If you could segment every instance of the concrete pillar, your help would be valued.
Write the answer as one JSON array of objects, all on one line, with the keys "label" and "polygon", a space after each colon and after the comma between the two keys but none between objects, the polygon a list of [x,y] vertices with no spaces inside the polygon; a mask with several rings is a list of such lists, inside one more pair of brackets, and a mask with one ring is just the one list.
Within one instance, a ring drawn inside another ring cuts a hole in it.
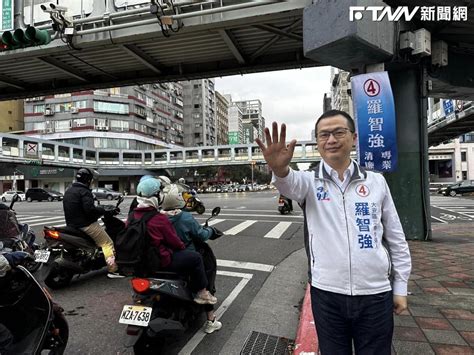
[{"label": "concrete pillar", "polygon": [[427,142],[427,100],[424,91],[422,70],[418,69],[405,69],[398,71],[389,71],[396,107],[398,154],[398,168],[396,172],[384,174],[388,183],[407,239],[425,240],[431,238],[431,221],[429,189],[428,149]]},{"label": "concrete pillar", "polygon": [[20,139],[18,141],[19,157],[24,157],[25,154],[24,149],[24,140]]}]

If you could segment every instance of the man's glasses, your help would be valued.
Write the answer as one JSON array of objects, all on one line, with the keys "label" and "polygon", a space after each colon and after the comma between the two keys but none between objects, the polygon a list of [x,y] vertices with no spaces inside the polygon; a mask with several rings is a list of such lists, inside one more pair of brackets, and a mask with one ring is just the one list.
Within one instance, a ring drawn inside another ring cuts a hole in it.
[{"label": "man's glasses", "polygon": [[325,141],[329,139],[331,135],[333,135],[335,139],[340,139],[344,138],[347,134],[349,132],[353,133],[350,129],[346,128],[339,128],[332,131],[320,131],[317,135],[317,140],[320,141]]}]

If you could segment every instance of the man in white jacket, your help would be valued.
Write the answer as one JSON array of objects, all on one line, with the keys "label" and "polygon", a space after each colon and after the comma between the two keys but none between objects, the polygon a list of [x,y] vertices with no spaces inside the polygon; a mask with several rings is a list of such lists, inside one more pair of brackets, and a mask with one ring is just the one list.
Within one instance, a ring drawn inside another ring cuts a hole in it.
[{"label": "man in white jacket", "polygon": [[280,135],[276,122],[272,126],[272,133],[265,127],[266,146],[261,140],[257,140],[266,161],[273,172],[273,182],[281,194],[297,201],[302,208],[305,216],[304,235],[309,267],[309,276],[311,287],[312,308],[322,355],[352,354],[352,345],[357,354],[391,354],[391,343],[393,332],[393,313],[399,314],[407,308],[407,284],[411,268],[411,258],[403,230],[387,184],[383,176],[374,172],[366,171],[350,158],[350,153],[357,139],[354,122],[350,115],[342,111],[332,110],[325,113],[317,120],[315,129],[319,152],[323,160],[312,171],[294,171],[289,166],[295,147],[296,139],[286,145],[286,126],[282,123]]}]

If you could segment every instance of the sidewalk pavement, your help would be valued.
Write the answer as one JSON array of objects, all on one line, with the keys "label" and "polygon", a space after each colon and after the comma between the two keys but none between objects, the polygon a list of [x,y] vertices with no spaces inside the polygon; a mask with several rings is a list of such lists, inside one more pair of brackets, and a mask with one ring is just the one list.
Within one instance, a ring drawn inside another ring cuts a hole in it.
[{"label": "sidewalk pavement", "polygon": [[[307,270],[307,257],[304,248],[294,252],[277,265],[256,296],[229,339],[220,351],[220,354],[230,355],[239,354],[250,332],[255,331],[277,337],[287,338],[291,340],[295,339],[298,324],[300,309],[300,303],[304,296],[308,277]],[[262,354],[255,351],[250,354]]]},{"label": "sidewalk pavement", "polygon": [[[430,354],[443,355],[474,354],[474,224],[470,223],[452,224],[433,225],[433,236],[431,242],[409,241],[413,267],[409,283],[408,310],[394,319],[395,326],[392,347],[392,353],[398,355],[426,355]],[[312,341],[310,351],[308,347],[307,334],[313,331],[308,325],[309,321],[304,322],[303,316],[299,327],[307,330],[298,332],[303,334],[296,339],[296,343],[304,343],[306,355],[311,351],[317,354],[317,342]],[[302,315],[311,303],[305,302],[308,306],[303,308]],[[294,354],[299,354],[298,349]]]}]

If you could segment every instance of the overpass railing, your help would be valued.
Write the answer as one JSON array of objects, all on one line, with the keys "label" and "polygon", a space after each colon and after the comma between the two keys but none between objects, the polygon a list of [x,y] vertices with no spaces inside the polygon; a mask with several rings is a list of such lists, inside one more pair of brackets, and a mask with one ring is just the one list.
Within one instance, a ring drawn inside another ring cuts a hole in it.
[{"label": "overpass railing", "polygon": [[[82,146],[24,136],[2,133],[0,137],[0,162],[12,162],[37,165],[50,165],[68,167],[76,167],[85,166],[94,168],[127,169],[145,168],[149,169],[191,167],[210,165],[242,165],[254,162],[258,164],[265,163],[260,148],[255,144],[226,145],[148,150],[141,151],[135,150],[86,148]],[[310,162],[320,160],[320,156],[318,152],[316,143],[311,141],[302,141],[297,144],[292,162]]]}]

